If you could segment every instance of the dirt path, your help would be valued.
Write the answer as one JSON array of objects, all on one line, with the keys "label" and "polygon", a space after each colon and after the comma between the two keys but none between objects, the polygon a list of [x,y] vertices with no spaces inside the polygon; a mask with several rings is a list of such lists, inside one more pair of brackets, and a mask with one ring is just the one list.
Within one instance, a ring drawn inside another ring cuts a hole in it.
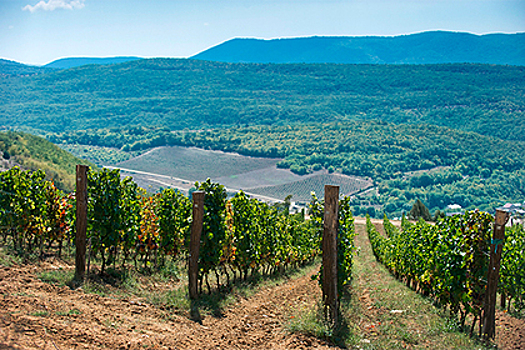
[{"label": "dirt path", "polygon": [[[355,260],[355,269],[357,273],[353,282],[352,289],[355,294],[354,314],[349,317],[358,328],[363,341],[362,348],[367,349],[482,349],[480,343],[469,338],[467,334],[460,331],[453,325],[447,322],[447,315],[443,310],[433,306],[431,300],[418,294],[393,277],[381,264],[377,262],[372,252],[364,225],[359,224],[355,226],[357,231],[356,244],[361,251]],[[496,321],[496,341],[497,349],[504,350],[525,349],[525,320],[517,319],[497,310]],[[373,222],[379,230],[383,230],[382,221]]]},{"label": "dirt path", "polygon": [[300,349],[307,348],[326,349],[330,347],[324,343],[314,338],[298,335],[287,335],[282,326],[286,321],[289,308],[298,308],[304,305],[312,306],[321,293],[316,281],[311,280],[311,273],[296,280],[288,282],[273,288],[261,291],[251,298],[243,300],[225,313],[224,318],[219,319],[211,317],[204,319],[203,326],[199,330],[199,337],[206,346],[200,348],[237,349]]},{"label": "dirt path", "polygon": [[326,344],[314,338],[300,335],[288,335],[284,328],[288,308],[295,308],[305,304],[313,304],[319,293],[319,288],[309,275],[285,282],[275,287],[263,289],[248,299],[241,300],[229,309],[225,310],[222,317],[205,316],[200,324],[190,319],[135,300],[119,299],[90,294],[64,287],[59,288],[41,281],[36,276],[35,272],[58,267],[47,263],[43,263],[38,266],[28,266],[0,267],[0,350],[7,349],[164,349],[295,349],[330,348]]}]

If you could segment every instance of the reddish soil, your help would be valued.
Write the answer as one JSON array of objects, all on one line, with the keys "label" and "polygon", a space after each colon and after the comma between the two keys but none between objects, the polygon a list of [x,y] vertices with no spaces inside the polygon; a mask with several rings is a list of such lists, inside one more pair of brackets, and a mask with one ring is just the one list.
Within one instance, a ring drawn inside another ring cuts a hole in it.
[{"label": "reddish soil", "polygon": [[[174,312],[161,307],[148,304],[138,299],[111,296],[105,297],[94,294],[87,294],[80,289],[72,290],[68,287],[59,287],[40,281],[37,276],[39,272],[61,268],[67,269],[72,267],[56,261],[31,265],[0,267],[0,350],[24,350],[43,349],[55,350],[78,349],[328,349],[334,346],[313,337],[299,334],[289,334],[284,327],[291,310],[313,305],[319,299],[320,289],[316,281],[312,281],[309,275],[283,282],[279,285],[262,289],[250,298],[240,300],[222,313],[220,317],[204,314],[201,323],[192,321],[188,315],[180,311]],[[496,324],[496,344],[501,350],[525,349],[525,320],[515,318],[498,310]],[[365,290],[358,297],[364,305],[368,305],[370,297]],[[370,318],[374,319],[374,308],[367,308]],[[370,332],[362,328],[364,338]]]},{"label": "reddish soil", "polygon": [[512,317],[501,311],[496,311],[496,343],[498,348],[504,350],[525,349],[525,320]]},{"label": "reddish soil", "polygon": [[48,262],[35,265],[0,267],[0,349],[51,349],[187,349],[328,349],[331,345],[312,337],[287,333],[283,326],[290,308],[314,303],[319,294],[319,286],[309,276],[287,281],[277,286],[261,290],[250,298],[241,300],[224,312],[221,317],[204,316],[201,323],[192,321],[189,317],[172,313],[136,300],[120,299],[85,293],[81,290],[72,290],[68,287],[57,287],[41,281],[37,278],[36,272],[53,268]]}]

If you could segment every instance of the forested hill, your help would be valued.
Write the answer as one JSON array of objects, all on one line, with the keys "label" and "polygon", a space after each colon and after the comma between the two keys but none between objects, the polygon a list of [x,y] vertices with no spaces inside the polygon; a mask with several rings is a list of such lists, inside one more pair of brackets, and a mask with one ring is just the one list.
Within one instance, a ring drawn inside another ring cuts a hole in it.
[{"label": "forested hill", "polygon": [[105,65],[116,64],[142,59],[140,57],[128,56],[122,56],[120,57],[105,57],[101,58],[97,57],[72,57],[59,59],[51,62],[45,65],[46,68],[66,69],[91,64]]},{"label": "forested hill", "polygon": [[235,64],[183,59],[148,59],[107,66],[91,65],[32,76],[0,76],[0,126],[16,127],[23,126],[55,132],[133,125],[164,126],[170,129],[197,129],[241,125],[283,125],[287,124],[372,119],[379,119],[398,124],[435,124],[510,140],[525,140],[525,66],[508,66],[469,64],[423,65],[249,64]]},{"label": "forested hill", "polygon": [[56,186],[62,190],[73,191],[75,184],[75,174],[76,164],[86,164],[86,162],[79,159],[43,138],[24,133],[11,131],[5,132],[0,131],[0,170],[5,170],[13,166],[18,165],[23,169],[34,170],[41,169],[46,172],[46,176],[49,180],[53,180]]},{"label": "forested hill", "polygon": [[364,37],[315,37],[266,40],[254,39],[233,39],[206,50],[192,57],[196,59],[236,63],[242,62],[249,63],[332,63],[355,64],[423,64],[450,63],[478,63],[520,65],[525,65],[525,33],[476,35],[467,33],[436,31],[391,37],[368,36]]},{"label": "forested hill", "polygon": [[21,76],[28,75],[41,74],[48,73],[54,71],[54,69],[42,67],[27,65],[13,61],[2,59],[0,59],[0,77]]}]

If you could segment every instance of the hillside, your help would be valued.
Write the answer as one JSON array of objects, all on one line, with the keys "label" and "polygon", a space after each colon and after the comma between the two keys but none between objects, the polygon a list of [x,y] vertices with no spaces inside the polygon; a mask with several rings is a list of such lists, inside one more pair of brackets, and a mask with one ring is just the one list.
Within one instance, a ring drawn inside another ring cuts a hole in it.
[{"label": "hillside", "polygon": [[[525,142],[512,142],[431,125],[396,125],[375,121],[357,121],[355,122],[285,126],[258,126],[190,132],[171,133],[167,139],[176,144],[241,153],[247,155],[285,158],[276,166],[291,170],[297,174],[308,174],[322,169],[351,176],[370,177],[379,190],[366,195],[356,196],[352,202],[355,215],[363,214],[370,208],[379,209],[391,216],[400,216],[403,211],[408,212],[411,208],[411,203],[419,197],[433,213],[437,210],[444,210],[449,204],[459,204],[462,208],[490,210],[507,202],[521,202],[525,196]],[[291,193],[292,189],[275,187],[282,193]],[[268,190],[254,192],[270,196]]]},{"label": "hillside", "polygon": [[0,124],[13,127],[22,126],[54,132],[71,131],[104,127],[149,126],[164,126],[170,129],[198,129],[239,125],[278,125],[363,119],[381,119],[392,123],[432,124],[465,130],[510,140],[525,140],[525,67],[466,64],[426,65],[371,65],[301,64],[235,64],[179,59],[151,59],[106,66],[90,65],[29,77],[0,77]]},{"label": "hillside", "polygon": [[53,180],[56,186],[61,189],[67,191],[72,191],[75,187],[75,174],[76,164],[85,164],[86,162],[77,158],[48,141],[43,138],[20,132],[0,132],[0,172],[18,164],[23,169],[35,170],[40,169],[45,171],[49,180]]},{"label": "hillside", "polygon": [[[309,177],[324,172],[354,177],[366,177],[375,190],[359,194],[353,201],[353,212],[361,214],[370,208],[386,212],[391,216],[400,216],[403,211],[409,212],[412,202],[419,198],[434,212],[445,209],[449,204],[458,204],[464,208],[490,210],[507,202],[522,202],[525,197],[525,141],[506,141],[473,133],[429,125],[399,125],[376,121],[348,121],[334,123],[299,124],[280,126],[238,126],[231,128],[173,131],[160,128],[123,128],[82,131],[54,136],[53,140],[58,143],[93,145],[114,147],[101,155],[101,159],[123,159],[122,154],[164,145],[195,146],[201,149],[234,152],[247,156],[273,158],[279,170],[287,169],[298,175],[309,176],[279,183],[254,183],[252,179],[275,178],[272,174],[262,173],[246,168],[234,173],[226,173],[219,156],[200,157],[199,152],[180,151],[173,153],[156,149],[139,157],[118,164],[125,168],[178,177],[190,182],[209,177],[232,188],[243,188],[250,192],[271,197],[283,198],[288,194],[294,194],[294,200],[303,199],[317,180]],[[81,155],[95,146],[77,146],[76,154]],[[356,193],[360,188],[348,189],[348,193]],[[235,160],[226,160],[233,165]],[[342,187],[346,184],[338,181]]]},{"label": "hillside", "polygon": [[65,69],[87,65],[93,64],[100,65],[106,65],[117,64],[142,59],[139,57],[128,56],[130,57],[123,56],[125,57],[107,57],[103,58],[95,57],[76,57],[64,58],[55,60],[43,66],[47,68]]},{"label": "hillside", "polygon": [[236,63],[328,63],[351,64],[426,64],[449,63],[481,63],[494,64],[525,65],[525,33],[476,35],[467,33],[435,31],[391,37],[368,36],[364,37],[314,37],[266,40],[237,38],[230,40],[206,50],[192,57],[194,59]]},{"label": "hillside", "polygon": [[0,77],[4,77],[23,76],[48,73],[54,71],[54,69],[42,67],[34,66],[27,65],[13,61],[8,60],[0,59]]}]

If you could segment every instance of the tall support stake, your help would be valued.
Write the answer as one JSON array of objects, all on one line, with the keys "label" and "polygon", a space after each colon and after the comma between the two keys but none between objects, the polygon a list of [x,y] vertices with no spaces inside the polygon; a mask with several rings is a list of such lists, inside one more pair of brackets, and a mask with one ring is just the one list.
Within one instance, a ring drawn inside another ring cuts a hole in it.
[{"label": "tall support stake", "polygon": [[203,224],[204,210],[204,205],[205,191],[196,191],[192,193],[193,203],[192,220],[190,243],[189,270],[189,295],[191,299],[196,299],[198,296],[197,282],[198,284],[198,265],[200,245],[201,236]]},{"label": "tall support stake", "polygon": [[75,271],[75,279],[79,280],[83,280],[85,276],[86,246],[87,216],[87,171],[88,167],[84,165],[76,165],[76,191],[75,195],[76,201],[76,223],[75,244],[76,248]]},{"label": "tall support stake", "polygon": [[494,338],[495,334],[495,318],[496,298],[497,286],[499,282],[499,275],[502,251],[503,249],[505,234],[505,225],[508,220],[508,213],[500,210],[496,210],[495,222],[494,226],[493,237],[491,241],[490,256],[487,291],[484,308],[483,321],[483,336],[485,339]]},{"label": "tall support stake", "polygon": [[338,214],[339,210],[339,186],[325,185],[325,198],[324,221],[324,229],[322,246],[323,252],[323,299],[325,310],[325,316],[329,314],[332,325],[338,324],[338,309],[337,286],[338,277],[337,274],[337,238],[339,222]]}]

